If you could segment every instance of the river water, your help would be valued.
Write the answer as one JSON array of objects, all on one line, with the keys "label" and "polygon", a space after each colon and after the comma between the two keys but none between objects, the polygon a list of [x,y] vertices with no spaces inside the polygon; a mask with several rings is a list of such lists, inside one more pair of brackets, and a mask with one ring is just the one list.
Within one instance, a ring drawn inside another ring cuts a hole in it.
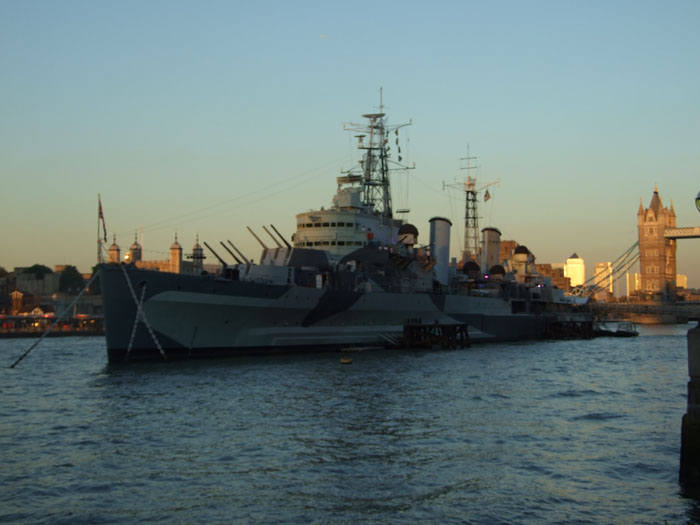
[{"label": "river water", "polygon": [[682,496],[678,480],[681,419],[686,407],[687,364],[686,325],[643,327],[639,338],[484,345],[456,351],[392,351],[352,353],[353,364],[342,365],[338,353],[148,364],[108,367],[103,337],[46,339],[14,369],[6,368],[31,344],[31,340],[0,340],[0,477],[0,522],[34,523],[217,522],[512,523],[681,523],[700,520],[700,504]]}]

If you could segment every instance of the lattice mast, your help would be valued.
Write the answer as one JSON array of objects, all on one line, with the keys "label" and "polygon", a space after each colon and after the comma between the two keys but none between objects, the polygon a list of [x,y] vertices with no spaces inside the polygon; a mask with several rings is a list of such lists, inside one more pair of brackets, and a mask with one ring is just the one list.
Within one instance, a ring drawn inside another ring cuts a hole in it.
[{"label": "lattice mast", "polygon": [[470,162],[478,158],[469,155],[469,147],[467,144],[467,156],[459,160],[466,161],[466,166],[462,169],[466,171],[467,178],[464,184],[465,192],[465,214],[464,237],[464,259],[470,258],[474,260],[478,260],[480,235],[478,220],[476,181],[476,177],[472,178],[470,173],[478,167],[474,166]]},{"label": "lattice mast", "polygon": [[[382,92],[380,88],[380,99],[379,112],[361,115],[368,120],[368,124],[345,123],[344,130],[358,133],[355,137],[358,141],[358,148],[364,152],[358,166],[342,172],[347,176],[346,182],[362,182],[362,205],[371,207],[381,215],[388,218],[393,218],[390,182],[390,171],[414,169],[415,166],[406,166],[402,164],[401,149],[398,142],[398,134],[400,128],[411,125],[412,121],[396,125],[390,125],[386,123],[382,97]],[[390,154],[389,135],[394,132],[398,152],[397,160],[393,160]]]},{"label": "lattice mast", "polygon": [[470,172],[477,169],[478,166],[471,164],[478,157],[470,156],[469,147],[467,144],[467,156],[459,159],[467,164],[462,168],[467,174],[466,180],[462,183],[447,184],[443,182],[443,189],[448,187],[465,191],[464,245],[463,252],[463,261],[471,260],[478,261],[480,254],[480,235],[478,209],[478,196],[480,192],[486,190],[484,197],[484,201],[489,199],[487,188],[493,185],[500,185],[500,179],[477,187],[477,178],[471,176]]}]

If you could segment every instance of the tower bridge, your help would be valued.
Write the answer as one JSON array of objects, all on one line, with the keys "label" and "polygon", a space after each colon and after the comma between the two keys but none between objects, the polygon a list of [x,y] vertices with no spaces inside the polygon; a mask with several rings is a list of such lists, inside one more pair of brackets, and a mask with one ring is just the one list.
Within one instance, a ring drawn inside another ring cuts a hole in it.
[{"label": "tower bridge", "polygon": [[669,207],[664,206],[658,191],[658,187],[654,187],[654,191],[649,206],[645,208],[640,200],[638,211],[638,240],[612,263],[610,271],[595,275],[574,292],[574,294],[591,296],[604,289],[609,282],[619,280],[636,262],[640,264],[641,285],[640,289],[643,293],[672,300],[675,296],[676,282],[676,251],[678,239],[687,239],[700,238],[700,227],[677,227],[675,212],[672,201]]},{"label": "tower bridge", "polygon": [[700,238],[700,227],[684,227],[682,228],[666,228],[664,232],[664,237],[667,239],[681,239],[696,238]]}]

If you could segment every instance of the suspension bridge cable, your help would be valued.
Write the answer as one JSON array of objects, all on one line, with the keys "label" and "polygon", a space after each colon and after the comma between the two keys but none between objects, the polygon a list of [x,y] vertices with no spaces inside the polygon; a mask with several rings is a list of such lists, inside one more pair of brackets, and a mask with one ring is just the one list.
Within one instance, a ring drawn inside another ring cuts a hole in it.
[{"label": "suspension bridge cable", "polygon": [[[611,265],[613,267],[613,271],[618,266],[626,264],[625,260],[632,255],[633,251],[638,245],[638,241],[635,241],[628,249],[615,259]],[[590,278],[584,282],[582,286],[591,286],[590,283],[595,281],[600,274],[595,274]]]}]

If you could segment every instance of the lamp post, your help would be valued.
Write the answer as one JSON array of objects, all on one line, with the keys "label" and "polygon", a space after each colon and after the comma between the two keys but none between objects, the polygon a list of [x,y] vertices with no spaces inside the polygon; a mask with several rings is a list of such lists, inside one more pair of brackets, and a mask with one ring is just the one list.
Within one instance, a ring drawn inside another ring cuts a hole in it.
[{"label": "lamp post", "polygon": [[699,191],[697,197],[696,195],[695,203],[696,207],[700,213],[700,193]]}]

